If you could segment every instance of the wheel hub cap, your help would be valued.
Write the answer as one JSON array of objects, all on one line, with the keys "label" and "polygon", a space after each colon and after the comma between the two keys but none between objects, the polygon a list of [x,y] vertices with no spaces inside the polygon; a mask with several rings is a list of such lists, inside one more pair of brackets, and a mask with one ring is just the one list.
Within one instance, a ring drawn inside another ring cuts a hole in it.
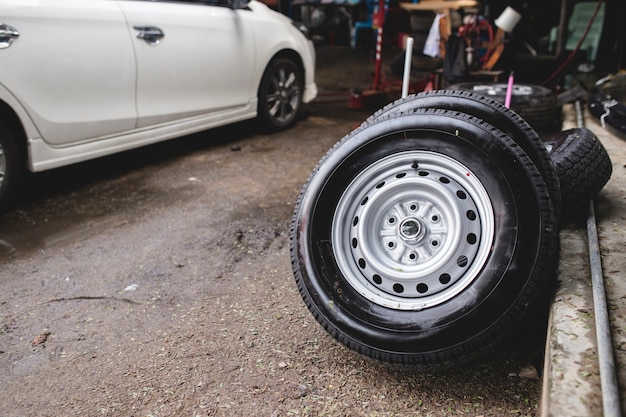
[{"label": "wheel hub cap", "polygon": [[421,223],[416,219],[410,217],[404,220],[403,220],[399,228],[399,235],[407,242],[411,243],[415,243],[422,235],[422,228]]},{"label": "wheel hub cap", "polygon": [[418,310],[440,304],[453,297],[471,284],[481,270],[488,256],[494,232],[493,210],[486,191],[478,179],[463,165],[447,156],[425,151],[412,151],[387,157],[367,167],[346,188],[336,208],[332,230],[333,247],[338,265],[348,283],[364,297],[382,306],[402,310]]},{"label": "wheel hub cap", "polygon": [[295,73],[281,69],[275,73],[268,95],[268,107],[270,115],[280,121],[286,121],[293,117],[297,110],[297,104],[299,100],[300,92],[297,85]]}]

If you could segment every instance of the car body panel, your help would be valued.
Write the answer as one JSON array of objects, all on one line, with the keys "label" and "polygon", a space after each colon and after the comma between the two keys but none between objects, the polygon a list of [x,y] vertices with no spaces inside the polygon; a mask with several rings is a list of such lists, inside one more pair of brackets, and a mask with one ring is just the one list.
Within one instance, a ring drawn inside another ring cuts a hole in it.
[{"label": "car body panel", "polygon": [[[0,50],[0,100],[13,109],[23,127],[28,147],[28,159],[25,163],[31,171],[40,171],[103,156],[195,132],[255,117],[257,113],[257,97],[260,80],[271,59],[286,52],[297,55],[303,67],[305,86],[303,102],[310,102],[318,93],[314,78],[315,54],[313,45],[293,26],[288,18],[253,0],[243,10],[184,1],[106,0],[1,0],[0,5],[0,22],[19,30],[19,37],[8,47]],[[164,35],[155,46],[138,36],[138,28],[159,28]]]},{"label": "car body panel", "polygon": [[181,4],[165,2],[121,1],[121,6],[127,19],[130,31],[136,32],[136,27],[158,27],[165,35],[155,46],[135,36],[133,42],[137,59],[137,94],[138,128],[196,115],[247,105],[257,95],[252,82],[256,67],[255,46],[255,38],[247,15],[251,15],[250,10],[236,10],[204,4]]},{"label": "car body panel", "polygon": [[84,2],[73,0],[49,2],[4,0],[0,5],[1,20],[20,30],[19,38],[9,47],[0,52],[0,83],[16,97],[28,112],[40,133],[53,146],[61,146],[123,131],[134,128],[136,123],[135,94],[135,59],[124,17],[117,3],[105,0]]},{"label": "car body panel", "polygon": [[202,115],[146,128],[141,128],[126,132],[122,135],[114,135],[97,140],[76,144],[70,147],[53,147],[39,138],[32,139],[29,144],[29,151],[32,163],[29,168],[35,172],[71,164],[124,151],[178,137],[235,122],[252,118],[256,115],[256,101],[243,109],[225,110],[208,115]]},{"label": "car body panel", "polygon": [[[315,82],[315,67],[316,63],[315,59],[316,55],[313,43],[302,36],[298,36],[298,30],[290,23],[291,21],[285,16],[280,14],[276,14],[262,3],[254,1],[249,3],[249,8],[255,12],[253,16],[255,23],[253,26],[254,36],[257,41],[257,62],[267,62],[281,50],[301,51],[300,56],[303,62],[303,66],[305,70],[303,102],[307,103],[313,100],[317,95],[318,91]],[[290,37],[281,36],[280,31],[277,27],[276,20],[282,21],[281,29],[291,33]],[[262,65],[256,68],[261,72],[256,74],[260,76],[265,67]]]}]

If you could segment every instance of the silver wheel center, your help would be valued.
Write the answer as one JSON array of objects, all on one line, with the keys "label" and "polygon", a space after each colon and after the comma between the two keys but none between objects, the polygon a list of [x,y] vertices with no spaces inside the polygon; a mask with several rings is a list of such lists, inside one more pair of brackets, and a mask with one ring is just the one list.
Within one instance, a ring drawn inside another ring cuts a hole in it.
[{"label": "silver wheel center", "polygon": [[412,218],[408,218],[403,220],[399,228],[399,233],[402,238],[408,242],[415,243],[421,236],[422,228],[421,224],[418,219]]},{"label": "silver wheel center", "polygon": [[442,303],[455,296],[469,285],[480,272],[488,256],[494,232],[493,210],[488,195],[479,180],[464,166],[452,158],[432,152],[412,151],[389,156],[367,167],[346,188],[337,206],[332,227],[333,250],[340,270],[349,284],[362,295],[376,304],[399,310],[418,310]]},{"label": "silver wheel center", "polygon": [[284,121],[292,117],[296,110],[300,94],[297,83],[296,74],[292,72],[288,72],[283,68],[276,72],[272,80],[272,87],[268,93],[268,110],[270,115],[280,121]]}]

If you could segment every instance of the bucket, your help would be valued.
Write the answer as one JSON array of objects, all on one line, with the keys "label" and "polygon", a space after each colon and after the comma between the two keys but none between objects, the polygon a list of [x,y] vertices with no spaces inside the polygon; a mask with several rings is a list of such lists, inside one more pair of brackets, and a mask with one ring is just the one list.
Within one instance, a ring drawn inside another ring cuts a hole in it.
[{"label": "bucket", "polygon": [[498,18],[496,18],[494,22],[497,27],[509,33],[512,32],[515,27],[520,20],[522,16],[521,14],[509,6],[508,5]]}]

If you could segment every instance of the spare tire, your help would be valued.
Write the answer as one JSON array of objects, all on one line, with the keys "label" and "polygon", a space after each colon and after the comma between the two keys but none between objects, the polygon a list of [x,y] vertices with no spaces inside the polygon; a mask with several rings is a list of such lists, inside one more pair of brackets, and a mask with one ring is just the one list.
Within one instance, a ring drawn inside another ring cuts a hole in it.
[{"label": "spare tire", "polygon": [[[562,121],[562,109],[557,100],[557,96],[550,90],[544,87],[537,85],[520,83],[516,83],[513,87],[511,98],[510,108],[516,112],[534,128],[537,132],[553,132],[561,129]],[[492,83],[466,82],[451,85],[447,88],[453,90],[461,90],[470,91],[493,99],[501,103],[505,103],[507,88],[507,84],[501,83]]]},{"label": "spare tire", "polygon": [[293,271],[301,296],[317,321],[337,340],[358,352],[380,360],[403,363],[434,363],[471,358],[490,351],[518,329],[545,298],[546,288],[552,280],[557,254],[558,230],[547,186],[532,161],[521,148],[505,134],[478,118],[454,111],[435,109],[418,109],[388,115],[366,122],[335,145],[316,166],[303,188],[294,211],[291,236],[291,256]]},{"label": "spare tire", "polygon": [[589,202],[594,199],[611,177],[612,171],[612,163],[608,153],[596,135],[590,130],[586,128],[574,128],[544,136],[542,140],[552,159],[561,185],[562,213],[565,220],[574,220],[579,216],[586,213]]}]

